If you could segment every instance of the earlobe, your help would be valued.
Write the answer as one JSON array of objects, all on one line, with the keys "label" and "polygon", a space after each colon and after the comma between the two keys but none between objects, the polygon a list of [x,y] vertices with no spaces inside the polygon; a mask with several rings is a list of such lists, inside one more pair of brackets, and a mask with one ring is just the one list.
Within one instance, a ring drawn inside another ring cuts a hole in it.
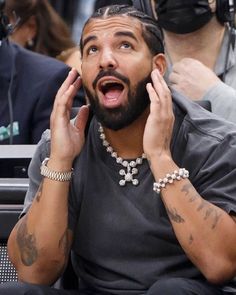
[{"label": "earlobe", "polygon": [[165,55],[162,53],[160,53],[156,55],[153,58],[153,69],[158,69],[161,75],[164,76],[164,75],[166,71],[166,67],[167,67]]},{"label": "earlobe", "polygon": [[38,31],[37,25],[36,18],[35,16],[31,16],[27,21],[26,24],[28,28],[28,31],[30,35],[31,39],[34,39],[37,34],[37,29]]}]

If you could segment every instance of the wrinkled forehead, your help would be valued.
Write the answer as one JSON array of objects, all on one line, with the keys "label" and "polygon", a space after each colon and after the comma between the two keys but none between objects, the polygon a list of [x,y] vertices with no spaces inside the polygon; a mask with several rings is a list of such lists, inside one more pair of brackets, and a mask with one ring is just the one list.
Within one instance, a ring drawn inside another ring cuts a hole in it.
[{"label": "wrinkled forehead", "polygon": [[107,16],[100,18],[91,18],[84,27],[82,35],[82,45],[84,45],[84,40],[88,38],[90,36],[99,36],[101,33],[104,34],[114,33],[118,31],[128,31],[134,34],[137,38],[142,35],[142,26],[141,22],[137,19],[131,16],[125,15],[120,15],[118,16]]}]

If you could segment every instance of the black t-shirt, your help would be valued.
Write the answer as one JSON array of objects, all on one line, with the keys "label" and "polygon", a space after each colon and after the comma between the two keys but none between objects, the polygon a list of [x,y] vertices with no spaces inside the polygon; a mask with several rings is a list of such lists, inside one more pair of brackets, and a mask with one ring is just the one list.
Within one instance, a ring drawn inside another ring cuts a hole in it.
[{"label": "black t-shirt", "polygon": [[[98,131],[98,124],[95,118],[91,121],[86,143],[79,157],[74,161],[74,174],[70,189],[69,208],[69,226],[74,232],[75,237],[73,245],[73,264],[77,275],[97,291],[102,291],[109,294],[139,294],[146,291],[156,281],[162,277],[202,278],[201,273],[190,261],[177,240],[160,196],[153,191],[153,183],[154,179],[146,160],[138,166],[139,172],[137,176],[140,183],[137,187],[129,183],[122,188],[119,184],[121,164],[117,164],[102,144]],[[196,189],[203,198],[228,212],[236,212],[236,125],[222,120],[193,103],[174,93],[174,103],[175,123],[171,147],[173,159],[179,167],[183,167],[190,171],[190,180]],[[49,151],[49,138],[45,135],[30,166],[30,188],[26,198],[25,211],[31,202],[35,191],[40,180],[39,165]]]}]

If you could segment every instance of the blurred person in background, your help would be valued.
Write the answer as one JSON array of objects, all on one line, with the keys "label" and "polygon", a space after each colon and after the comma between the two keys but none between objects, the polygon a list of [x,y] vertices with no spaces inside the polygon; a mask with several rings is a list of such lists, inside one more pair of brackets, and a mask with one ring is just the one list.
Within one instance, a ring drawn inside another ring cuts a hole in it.
[{"label": "blurred person in background", "polygon": [[50,115],[54,101],[55,96],[59,87],[69,72],[70,68],[63,63],[53,58],[27,50],[16,44],[9,41],[8,37],[12,30],[10,25],[4,12],[4,1],[0,1],[0,86],[0,144],[36,144],[39,140],[43,131],[49,127]]},{"label": "blurred person in background", "polygon": [[[48,0],[6,0],[5,8],[5,12],[9,19],[11,24],[17,23],[15,30],[11,33],[10,38],[11,40],[32,51],[56,58],[64,62],[70,67],[75,67],[79,72],[80,68],[80,56],[75,43],[72,38],[70,30],[63,18],[57,13]],[[84,96],[82,88],[77,95],[74,105],[79,106]]]},{"label": "blurred person in background", "polygon": [[47,0],[6,0],[5,11],[11,23],[15,23],[17,18],[19,18],[19,22],[16,29],[14,31],[11,36],[11,40],[21,45],[26,48],[39,53],[53,57],[58,56],[63,51],[75,46],[75,42],[73,41],[69,27],[67,25]]},{"label": "blurred person in background", "polygon": [[155,10],[159,24],[163,31],[165,43],[165,51],[168,63],[168,70],[166,76],[168,83],[176,90],[193,100],[209,100],[211,104],[212,112],[217,114],[230,121],[236,122],[236,60],[235,37],[235,6],[234,1],[196,0],[155,0]]}]

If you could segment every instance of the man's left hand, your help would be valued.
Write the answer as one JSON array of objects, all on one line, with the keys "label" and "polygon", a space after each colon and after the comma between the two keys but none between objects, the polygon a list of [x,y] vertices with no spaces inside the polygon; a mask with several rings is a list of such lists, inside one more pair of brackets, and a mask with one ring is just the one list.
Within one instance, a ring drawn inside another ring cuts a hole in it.
[{"label": "man's left hand", "polygon": [[162,157],[171,159],[170,146],[174,122],[174,117],[172,103],[172,98],[170,90],[167,85],[159,71],[156,68],[151,75],[153,84],[149,83],[147,85],[147,91],[148,91],[151,103],[150,104],[150,113],[146,123],[144,134],[143,143],[144,147],[144,151],[149,159],[154,158],[159,161]]}]

